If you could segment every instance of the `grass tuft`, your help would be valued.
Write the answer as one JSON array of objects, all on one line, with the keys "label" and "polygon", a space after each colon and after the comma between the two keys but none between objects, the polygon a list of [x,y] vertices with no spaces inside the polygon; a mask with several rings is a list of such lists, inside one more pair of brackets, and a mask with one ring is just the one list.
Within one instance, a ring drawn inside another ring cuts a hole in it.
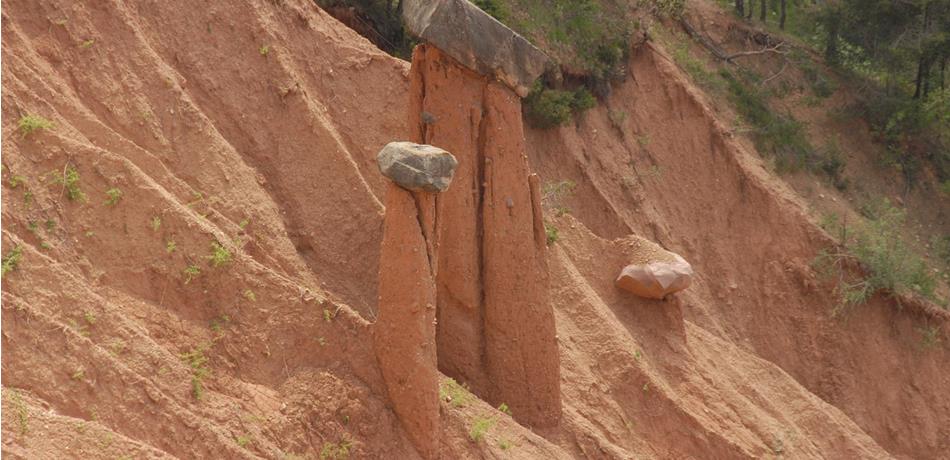
[{"label": "grass tuft", "polygon": [[27,115],[22,117],[18,121],[18,128],[22,136],[25,137],[37,131],[41,130],[52,129],[55,125],[47,119],[37,115]]}]

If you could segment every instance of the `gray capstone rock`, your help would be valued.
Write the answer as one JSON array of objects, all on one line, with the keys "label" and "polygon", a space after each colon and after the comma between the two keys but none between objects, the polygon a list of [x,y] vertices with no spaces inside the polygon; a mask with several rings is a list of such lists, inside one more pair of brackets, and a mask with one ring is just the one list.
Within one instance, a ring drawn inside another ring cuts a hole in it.
[{"label": "gray capstone rock", "polygon": [[402,5],[405,24],[412,34],[432,44],[465,66],[483,75],[493,76],[508,85],[521,97],[526,96],[536,78],[545,71],[550,62],[547,56],[527,40],[466,0],[404,0]]},{"label": "gray capstone rock", "polygon": [[406,142],[390,142],[377,155],[378,166],[382,174],[404,188],[411,191],[440,192],[444,191],[449,187],[458,163],[454,156],[443,149],[429,145]]}]

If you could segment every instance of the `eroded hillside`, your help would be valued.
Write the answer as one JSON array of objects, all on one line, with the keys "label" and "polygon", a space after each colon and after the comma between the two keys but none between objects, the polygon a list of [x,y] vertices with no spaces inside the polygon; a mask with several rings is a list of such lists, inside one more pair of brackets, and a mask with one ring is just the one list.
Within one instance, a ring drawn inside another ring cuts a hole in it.
[{"label": "eroded hillside", "polygon": [[[3,255],[19,247],[22,257],[3,278],[3,453],[14,458],[418,458],[389,404],[372,345],[386,184],[375,166],[375,153],[390,140],[407,139],[408,63],[389,56],[305,0],[195,6],[183,1],[89,3],[3,0]],[[947,340],[923,346],[919,329],[935,325],[946,334],[947,314],[924,306],[902,309],[880,295],[851,315],[831,316],[836,297],[810,266],[814,256],[832,242],[808,217],[801,199],[771,173],[747,143],[737,140],[661,47],[649,43],[633,51],[626,80],[615,88],[605,106],[589,111],[573,126],[525,132],[530,165],[546,184],[572,180],[577,189],[562,198],[569,214],[546,216],[559,233],[547,253],[561,367],[561,425],[532,431],[463,390],[444,382],[441,448],[443,458],[888,458],[932,458],[949,448],[950,406],[942,393],[950,384]],[[613,287],[632,233],[685,256],[697,271],[692,287],[668,301],[635,299]],[[53,124],[26,134],[17,124],[25,115],[46,118]]]}]

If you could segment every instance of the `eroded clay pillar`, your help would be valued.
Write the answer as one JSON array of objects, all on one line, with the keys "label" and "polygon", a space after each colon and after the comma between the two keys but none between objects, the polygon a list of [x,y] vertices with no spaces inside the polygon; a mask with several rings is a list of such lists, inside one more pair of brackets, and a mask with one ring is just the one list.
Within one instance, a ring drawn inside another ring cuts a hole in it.
[{"label": "eroded clay pillar", "polygon": [[427,245],[420,222],[417,202],[412,193],[391,182],[387,190],[385,202],[386,210],[380,260],[378,315],[374,328],[374,347],[394,411],[420,454],[427,459],[438,459],[440,426],[439,417],[438,380],[435,334],[436,300],[434,276],[427,249]]},{"label": "eroded clay pillar", "polygon": [[538,193],[533,193],[525,148],[520,97],[506,84],[468,68],[429,43],[415,49],[411,73],[410,132],[416,142],[436,145],[452,152],[459,162],[452,188],[436,197],[437,257],[436,295],[438,308],[437,343],[439,368],[469,386],[474,392],[496,406],[505,402],[518,422],[535,427],[556,425],[560,418],[559,364],[553,311],[547,297],[548,276],[544,253],[546,249]]}]

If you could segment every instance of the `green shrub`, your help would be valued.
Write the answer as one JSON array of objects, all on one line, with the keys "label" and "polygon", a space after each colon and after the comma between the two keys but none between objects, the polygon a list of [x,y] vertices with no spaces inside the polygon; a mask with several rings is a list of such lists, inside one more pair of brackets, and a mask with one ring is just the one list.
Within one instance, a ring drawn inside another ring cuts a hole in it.
[{"label": "green shrub", "polygon": [[216,241],[211,243],[212,254],[207,257],[211,266],[217,268],[230,262],[232,258],[231,253],[222,245]]},{"label": "green shrub", "polygon": [[779,171],[796,171],[802,169],[813,169],[817,164],[814,150],[806,136],[804,126],[790,114],[784,115],[777,113],[769,107],[764,94],[746,78],[738,77],[724,69],[719,73],[726,82],[730,98],[742,118],[751,125],[752,138],[759,152],[774,157]]},{"label": "green shrub", "polygon": [[[892,296],[915,294],[934,299],[935,281],[923,260],[918,256],[903,242],[901,235],[904,218],[904,212],[892,206],[888,201],[883,201],[866,207],[865,212],[869,217],[862,225],[851,227],[842,224],[833,216],[825,220],[823,226],[839,237],[842,250],[824,251],[816,258],[815,266],[826,275],[837,275],[839,279],[838,291],[841,298],[841,307],[861,304],[880,291]],[[863,271],[863,276],[848,277],[848,269],[855,264]]]},{"label": "green shrub", "polygon": [[474,420],[469,433],[471,439],[476,443],[483,439],[485,433],[495,424],[495,420],[490,418],[485,418],[479,417]]},{"label": "green shrub", "polygon": [[506,20],[508,16],[504,6],[500,0],[474,0],[471,2],[493,17],[502,22]]},{"label": "green shrub", "polygon": [[18,245],[6,255],[2,259],[2,272],[0,272],[0,276],[5,276],[11,271],[15,270],[20,261],[22,257],[22,248]]},{"label": "green shrub", "polygon": [[547,88],[539,80],[533,87],[531,93],[525,98],[524,108],[525,116],[531,125],[538,128],[546,129],[567,123],[572,120],[573,114],[590,109],[596,106],[596,100],[591,92],[583,87],[570,91]]},{"label": "green shrub", "polygon": [[71,165],[66,167],[61,177],[59,172],[53,171],[54,181],[62,185],[67,197],[71,201],[86,201],[86,196],[79,186],[80,176],[77,169]]},{"label": "green shrub", "polygon": [[52,122],[40,116],[34,115],[25,115],[18,120],[18,128],[24,138],[25,137],[34,132],[43,129],[52,129],[54,125]]}]

